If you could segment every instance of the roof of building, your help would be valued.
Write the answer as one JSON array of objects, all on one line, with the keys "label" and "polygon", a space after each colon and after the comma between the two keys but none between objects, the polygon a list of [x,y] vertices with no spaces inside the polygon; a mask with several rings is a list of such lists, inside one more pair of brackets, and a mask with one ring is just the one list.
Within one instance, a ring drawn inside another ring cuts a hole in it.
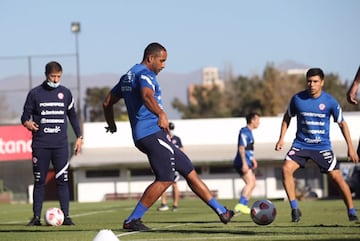
[{"label": "roof of building", "polygon": [[[137,165],[142,166],[148,163],[146,155],[142,153],[135,147],[111,147],[109,148],[89,148],[83,149],[82,153],[72,158],[70,163],[72,168],[108,166],[135,166]],[[184,151],[190,158],[195,165],[202,163],[214,164],[226,162],[232,162],[236,153],[236,145],[227,145],[221,144],[219,145],[192,145],[185,147]],[[258,162],[275,161],[282,161],[291,145],[291,143],[286,143],[284,149],[280,151],[274,151],[275,143],[260,143],[255,145],[255,157]],[[346,145],[345,141],[337,141],[333,143],[333,149],[338,159],[346,159],[347,155]]]},{"label": "roof of building", "polygon": [[[180,136],[186,153],[194,163],[209,163],[213,164],[232,161],[236,153],[239,129],[246,124],[245,118],[219,118],[217,119],[170,120],[176,125],[175,131],[176,135]],[[117,122],[117,132],[113,134],[106,133],[104,128],[106,124],[102,122],[97,123],[85,123],[83,127],[84,133],[84,142],[82,153],[72,158],[70,164],[73,168],[86,167],[92,167],[114,165],[146,165],[148,161],[146,155],[137,150],[133,143],[130,126],[129,122]],[[284,149],[280,151],[275,151],[274,148],[279,135],[282,119],[281,115],[276,117],[261,117],[259,128],[252,131],[255,139],[255,157],[259,162],[272,161],[279,161],[284,159],[287,151],[290,147],[296,132],[296,117],[291,123],[285,136],[285,142]],[[332,122],[330,134],[333,149],[338,159],[346,159],[347,155],[347,147],[341,132],[337,125]],[[352,113],[344,113],[348,125],[350,129],[354,147],[356,147],[360,131],[358,124],[360,120],[360,114]]]}]

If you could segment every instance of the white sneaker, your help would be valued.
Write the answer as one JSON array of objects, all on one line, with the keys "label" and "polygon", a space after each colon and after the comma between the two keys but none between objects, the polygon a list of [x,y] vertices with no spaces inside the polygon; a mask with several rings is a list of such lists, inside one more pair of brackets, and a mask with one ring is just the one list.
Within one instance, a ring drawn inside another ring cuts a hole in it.
[{"label": "white sneaker", "polygon": [[165,211],[169,210],[169,208],[167,204],[161,204],[161,205],[158,209],[158,211]]}]

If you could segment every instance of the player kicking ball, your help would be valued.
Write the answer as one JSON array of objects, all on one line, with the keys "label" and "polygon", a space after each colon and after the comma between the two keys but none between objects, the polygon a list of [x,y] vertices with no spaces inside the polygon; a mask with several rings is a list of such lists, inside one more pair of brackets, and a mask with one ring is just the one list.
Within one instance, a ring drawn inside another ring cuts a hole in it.
[{"label": "player kicking ball", "polygon": [[210,206],[224,224],[230,222],[235,212],[227,209],[214,198],[205,183],[201,180],[188,156],[173,144],[170,138],[169,121],[166,114],[163,109],[163,105],[161,97],[161,89],[155,76],[165,67],[165,63],[167,59],[167,51],[163,46],[158,43],[151,43],[145,48],[142,62],[133,66],[126,74],[121,77],[119,82],[115,85],[107,96],[103,104],[105,118],[108,125],[107,129],[111,134],[117,130],[114,118],[113,105],[123,98],[127,107],[133,138],[135,145],[139,150],[147,155],[149,162],[155,176],[155,181],[148,186],[133,211],[123,224],[123,229],[133,231],[147,231],[151,229],[143,224],[141,219],[148,210],[160,197],[167,188],[174,183],[176,170],[185,178],[192,191],[196,194],[209,206]]}]

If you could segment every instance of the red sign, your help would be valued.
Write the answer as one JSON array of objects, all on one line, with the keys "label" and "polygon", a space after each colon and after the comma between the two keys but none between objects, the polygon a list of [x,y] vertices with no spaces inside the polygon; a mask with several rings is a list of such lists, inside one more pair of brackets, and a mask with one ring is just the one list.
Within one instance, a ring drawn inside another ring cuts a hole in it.
[{"label": "red sign", "polygon": [[24,126],[20,125],[16,125],[12,126],[0,126],[0,161],[28,160],[31,160],[32,154],[31,144],[32,142],[32,133],[25,128]]}]

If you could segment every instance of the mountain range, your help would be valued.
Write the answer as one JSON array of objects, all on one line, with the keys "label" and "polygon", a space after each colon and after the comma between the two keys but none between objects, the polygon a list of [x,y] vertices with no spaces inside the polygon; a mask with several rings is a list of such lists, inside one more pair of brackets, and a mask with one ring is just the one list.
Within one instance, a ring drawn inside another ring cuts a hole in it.
[{"label": "mountain range", "polygon": [[[0,100],[5,102],[0,104],[3,110],[0,116],[0,124],[6,120],[6,122],[15,123],[19,123],[19,117],[21,114],[23,104],[26,98],[26,95],[30,88],[38,85],[44,80],[43,76],[15,75],[0,79]],[[171,106],[171,102],[176,98],[177,98],[184,103],[187,103],[187,89],[190,84],[201,84],[202,80],[202,69],[183,74],[173,73],[165,71],[160,73],[158,77],[162,90],[163,103],[169,119],[177,119],[181,118],[181,114]],[[104,73],[105,74],[82,75],[80,79],[81,87],[81,106],[83,106],[83,100],[85,97],[86,89],[94,87],[111,87],[115,85],[119,79],[120,74]],[[77,77],[73,74],[64,74],[62,80],[62,84],[71,89],[73,95],[77,100]],[[279,70],[286,71],[290,69],[307,69],[308,66],[292,60],[288,60],[280,63],[276,66]],[[9,118],[4,116],[4,106],[8,106],[8,111],[5,111]],[[223,78],[221,73],[219,78]]]},{"label": "mountain range", "polygon": [[[0,79],[0,96],[4,96],[0,100],[4,101],[1,106],[7,106],[8,108],[7,114],[9,118],[4,117],[4,111],[2,112],[0,120],[13,123],[13,122],[17,123],[21,114],[23,105],[30,87],[34,87],[42,83],[45,77],[39,76],[34,76],[30,77],[25,75],[17,75]],[[200,84],[202,80],[202,71],[198,70],[187,74],[180,74],[163,72],[157,76],[161,86],[164,107],[169,119],[177,119],[181,118],[180,114],[171,105],[171,103],[176,97],[184,103],[187,103],[187,89],[190,84]],[[83,106],[83,100],[85,97],[86,89],[96,87],[111,87],[115,85],[119,79],[120,76],[116,74],[96,74],[94,75],[85,75],[80,77],[81,89],[81,97],[82,101],[81,106]],[[68,75],[64,74],[62,80],[62,84],[72,90],[74,98],[77,98],[77,79],[75,75]]]}]

